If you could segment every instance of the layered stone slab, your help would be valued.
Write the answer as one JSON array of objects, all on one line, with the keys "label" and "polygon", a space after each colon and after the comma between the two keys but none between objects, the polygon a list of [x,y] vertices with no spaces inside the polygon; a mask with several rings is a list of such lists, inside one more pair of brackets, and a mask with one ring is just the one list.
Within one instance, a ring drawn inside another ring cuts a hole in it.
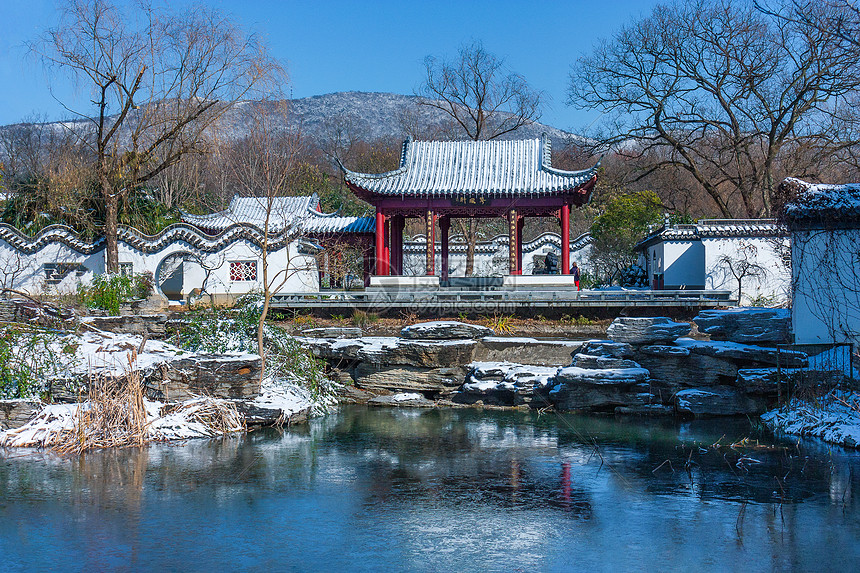
[{"label": "layered stone slab", "polygon": [[43,406],[41,400],[0,400],[0,431],[20,427],[27,423]]},{"label": "layered stone slab", "polygon": [[675,394],[675,406],[677,413],[693,417],[714,416],[724,416],[754,414],[764,412],[764,406],[762,402],[751,397],[738,388],[729,386],[717,386],[704,388],[694,388],[682,390]]},{"label": "layered stone slab", "polygon": [[675,322],[665,317],[642,318],[620,317],[614,320],[607,330],[607,336],[611,341],[627,343],[633,345],[639,345],[671,342],[682,336],[688,335],[691,329],[690,324]]},{"label": "layered stone slab", "polygon": [[722,310],[703,310],[693,319],[700,331],[709,334],[713,340],[722,340],[750,344],[779,344],[791,342],[791,314],[789,309],[745,308]]},{"label": "layered stone slab", "polygon": [[470,324],[454,321],[434,321],[430,322],[419,323],[405,327],[401,330],[400,337],[406,339],[439,340],[471,339],[475,339],[494,335],[493,330],[485,326]]}]

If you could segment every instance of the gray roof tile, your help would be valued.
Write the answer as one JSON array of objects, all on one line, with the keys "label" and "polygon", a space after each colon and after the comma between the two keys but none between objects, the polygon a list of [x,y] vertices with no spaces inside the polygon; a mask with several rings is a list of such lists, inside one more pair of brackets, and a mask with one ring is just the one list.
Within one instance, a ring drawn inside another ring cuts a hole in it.
[{"label": "gray roof tile", "polygon": [[353,172],[342,166],[347,182],[375,195],[441,196],[462,195],[543,195],[571,191],[589,181],[595,174],[599,165],[580,171],[564,171],[551,167],[551,148],[547,139],[496,141],[405,141],[399,169],[387,173],[371,174]]}]

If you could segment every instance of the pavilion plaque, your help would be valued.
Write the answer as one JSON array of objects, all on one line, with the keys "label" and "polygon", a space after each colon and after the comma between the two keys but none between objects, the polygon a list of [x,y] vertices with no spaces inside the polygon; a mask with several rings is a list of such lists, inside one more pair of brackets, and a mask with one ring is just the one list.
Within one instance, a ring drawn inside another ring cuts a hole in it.
[{"label": "pavilion plaque", "polygon": [[451,197],[451,206],[483,206],[491,204],[489,198],[483,197],[478,197],[462,195]]}]

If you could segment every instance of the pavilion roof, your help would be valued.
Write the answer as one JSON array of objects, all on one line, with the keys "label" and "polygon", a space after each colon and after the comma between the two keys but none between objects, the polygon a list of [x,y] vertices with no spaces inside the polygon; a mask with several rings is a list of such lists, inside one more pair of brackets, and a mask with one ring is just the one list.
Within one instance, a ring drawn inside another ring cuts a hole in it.
[{"label": "pavilion roof", "polygon": [[[309,196],[295,197],[273,197],[269,221],[269,232],[280,233],[287,229],[295,229],[303,234],[374,233],[375,221],[372,217],[345,217],[334,214],[325,214],[319,211],[319,198],[315,193]],[[235,225],[252,225],[262,229],[265,225],[268,202],[267,197],[241,197],[235,195],[226,210],[206,215],[197,215],[181,212],[182,221],[212,233],[219,233]]]},{"label": "pavilion roof", "polygon": [[350,171],[341,165],[347,182],[354,191],[364,198],[375,196],[449,197],[472,196],[541,196],[579,192],[581,187],[595,178],[599,163],[588,169],[577,171],[564,171],[551,166],[551,147],[548,137],[526,140],[492,141],[404,141],[400,168],[386,173],[370,174]]}]

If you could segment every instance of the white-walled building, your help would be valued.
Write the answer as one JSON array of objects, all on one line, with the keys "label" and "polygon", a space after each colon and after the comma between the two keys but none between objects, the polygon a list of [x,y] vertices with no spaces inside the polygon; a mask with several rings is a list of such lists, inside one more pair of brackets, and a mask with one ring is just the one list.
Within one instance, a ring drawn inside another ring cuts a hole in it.
[{"label": "white-walled building", "polygon": [[[185,222],[172,225],[155,236],[147,236],[132,228],[120,227],[118,233],[118,250],[120,271],[127,274],[152,273],[156,291],[170,300],[181,301],[193,296],[209,296],[216,302],[228,302],[236,296],[263,289],[261,258],[264,241],[268,243],[267,254],[270,282],[282,292],[315,292],[320,289],[316,256],[325,240],[341,239],[370,244],[373,234],[373,218],[329,216],[318,211],[318,197],[313,196],[278,198],[270,211],[268,238],[261,230],[265,222],[264,198],[235,198],[225,211],[205,216],[183,215]],[[105,242],[103,238],[92,241],[83,240],[67,227],[56,225],[45,228],[35,237],[27,237],[11,226],[0,224],[0,286],[34,294],[47,292],[74,293],[79,284],[88,284],[94,276],[105,272]]]},{"label": "white-walled building", "polygon": [[740,280],[740,304],[760,303],[777,304],[788,302],[790,296],[789,241],[785,231],[773,220],[702,220],[694,224],[666,224],[637,245],[652,289],[730,290],[738,297]]},{"label": "white-walled building", "polygon": [[780,183],[781,191],[796,198],[786,207],[786,221],[791,237],[792,277],[793,296],[792,319],[795,342],[799,344],[851,342],[856,348],[860,343],[860,184],[832,185],[810,184],[791,177]]}]

